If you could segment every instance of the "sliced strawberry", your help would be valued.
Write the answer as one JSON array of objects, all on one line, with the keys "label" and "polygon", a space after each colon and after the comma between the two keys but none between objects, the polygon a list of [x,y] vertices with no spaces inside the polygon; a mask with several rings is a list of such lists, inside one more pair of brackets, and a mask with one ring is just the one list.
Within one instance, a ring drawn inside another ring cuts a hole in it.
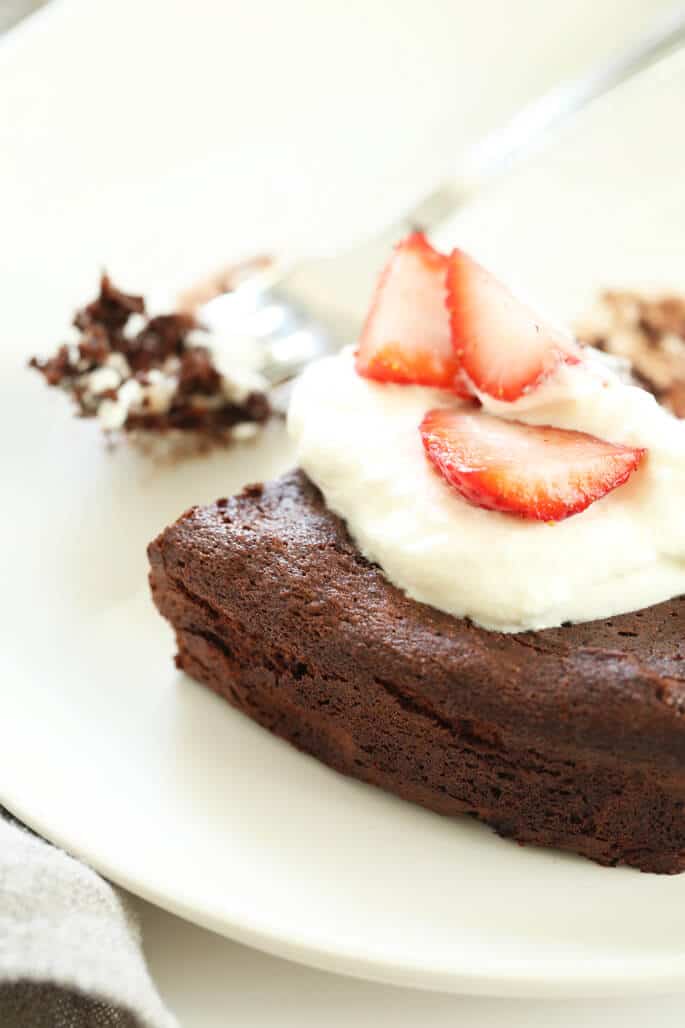
[{"label": "sliced strawberry", "polygon": [[561,362],[576,363],[580,360],[580,349],[571,336],[547,323],[514,296],[507,287],[469,256],[460,250],[454,250],[448,260],[447,284],[453,343],[457,357],[467,378],[478,391],[503,401],[513,401],[537,386],[556,369]]},{"label": "sliced strawberry", "polygon": [[456,410],[436,409],[426,414],[420,427],[423,444],[428,458],[444,479],[473,505],[540,521],[558,521],[580,512],[626,481],[645,455],[645,450],[608,442],[584,433],[545,426],[532,426],[479,413],[467,413]]},{"label": "sliced strawberry", "polygon": [[383,382],[421,385],[451,390],[463,395],[469,395],[463,383],[458,359],[452,345],[450,323],[446,303],[446,282],[447,258],[433,249],[422,233],[416,232],[399,243],[380,277],[362,333],[356,359],[356,368],[360,375]]}]

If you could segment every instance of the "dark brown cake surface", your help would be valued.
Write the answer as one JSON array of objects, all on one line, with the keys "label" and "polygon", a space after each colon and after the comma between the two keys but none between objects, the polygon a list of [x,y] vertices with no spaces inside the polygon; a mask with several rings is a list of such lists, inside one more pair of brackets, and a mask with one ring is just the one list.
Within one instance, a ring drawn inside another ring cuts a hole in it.
[{"label": "dark brown cake surface", "polygon": [[685,869],[685,677],[685,600],[679,599],[613,619],[539,632],[504,634],[488,631],[408,599],[356,550],[340,520],[327,510],[317,489],[298,471],[270,484],[251,487],[238,497],[190,510],[149,546],[154,601],[177,633],[178,665],[266,727],[335,768],[444,814],[470,813],[520,841],[571,849],[606,864],[627,863],[648,871],[673,872]]}]

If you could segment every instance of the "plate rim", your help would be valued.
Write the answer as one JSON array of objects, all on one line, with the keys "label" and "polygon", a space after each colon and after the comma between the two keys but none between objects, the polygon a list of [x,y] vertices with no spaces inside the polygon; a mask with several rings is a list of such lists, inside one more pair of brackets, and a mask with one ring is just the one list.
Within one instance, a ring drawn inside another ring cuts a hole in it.
[{"label": "plate rim", "polygon": [[576,958],[562,974],[557,961],[531,967],[531,961],[516,962],[497,956],[496,946],[490,951],[488,968],[461,961],[459,966],[420,966],[415,962],[392,960],[344,946],[325,946],[291,932],[257,926],[238,916],[221,918],[154,887],[134,874],[127,874],[98,851],[98,847],[82,839],[74,846],[72,834],[53,830],[40,815],[36,816],[20,802],[14,802],[3,790],[0,794],[0,804],[25,825],[51,843],[86,864],[111,883],[180,918],[216,934],[270,955],[316,969],[357,979],[432,992],[490,997],[575,999],[643,996],[685,993],[685,951],[670,958],[621,957],[615,961],[616,969],[611,971],[595,957]]}]

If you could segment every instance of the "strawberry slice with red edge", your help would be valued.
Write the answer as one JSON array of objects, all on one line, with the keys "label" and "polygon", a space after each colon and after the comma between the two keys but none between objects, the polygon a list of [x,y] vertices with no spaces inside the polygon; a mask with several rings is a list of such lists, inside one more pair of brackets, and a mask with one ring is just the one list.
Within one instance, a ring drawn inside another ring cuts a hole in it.
[{"label": "strawberry slice with red edge", "polygon": [[450,390],[464,396],[470,393],[464,384],[457,355],[452,344],[450,322],[446,304],[447,257],[437,252],[421,232],[415,232],[399,243],[379,279],[368,316],[362,331],[356,358],[356,369],[361,376],[386,383],[413,384]]},{"label": "strawberry slice with red edge", "polygon": [[545,426],[533,426],[484,414],[445,409],[436,409],[427,413],[419,428],[427,457],[445,481],[472,505],[540,521],[559,521],[580,512],[624,483],[641,463],[646,450],[608,442],[584,433]]},{"label": "strawberry slice with red edge", "polygon": [[449,308],[454,351],[466,377],[476,391],[502,401],[514,401],[537,386],[563,362],[578,363],[581,358],[580,348],[571,336],[547,322],[515,297],[505,285],[462,250],[455,249],[448,259],[447,278],[447,304]]}]

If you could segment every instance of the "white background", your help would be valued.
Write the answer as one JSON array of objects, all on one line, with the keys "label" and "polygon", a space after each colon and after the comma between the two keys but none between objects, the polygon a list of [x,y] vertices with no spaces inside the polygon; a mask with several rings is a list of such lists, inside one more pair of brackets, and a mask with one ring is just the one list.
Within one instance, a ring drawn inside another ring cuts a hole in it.
[{"label": "white background", "polygon": [[[12,269],[31,259],[48,317],[59,325],[91,286],[94,270],[104,261],[125,283],[175,287],[232,256],[267,244],[321,250],[382,224],[454,164],[466,146],[560,78],[576,74],[636,34],[669,4],[648,0],[576,0],[562,4],[539,0],[416,0],[331,2],[260,0],[245,3],[210,0],[58,0],[45,15],[0,44],[0,115],[5,128],[2,156],[25,183],[23,195],[0,193],[0,222],[14,245],[0,248],[3,302],[12,305]],[[683,1023],[683,1001],[564,1003],[458,999],[360,983],[296,967],[242,948],[140,903],[148,958],[163,993],[186,1026],[390,1025],[631,1025]],[[74,265],[74,296],[50,289],[50,266],[56,260]],[[38,169],[30,157],[36,136],[54,159]],[[206,170],[202,194],[188,197],[187,182],[196,176],[198,161]],[[73,222],[74,207],[89,215]]]}]

